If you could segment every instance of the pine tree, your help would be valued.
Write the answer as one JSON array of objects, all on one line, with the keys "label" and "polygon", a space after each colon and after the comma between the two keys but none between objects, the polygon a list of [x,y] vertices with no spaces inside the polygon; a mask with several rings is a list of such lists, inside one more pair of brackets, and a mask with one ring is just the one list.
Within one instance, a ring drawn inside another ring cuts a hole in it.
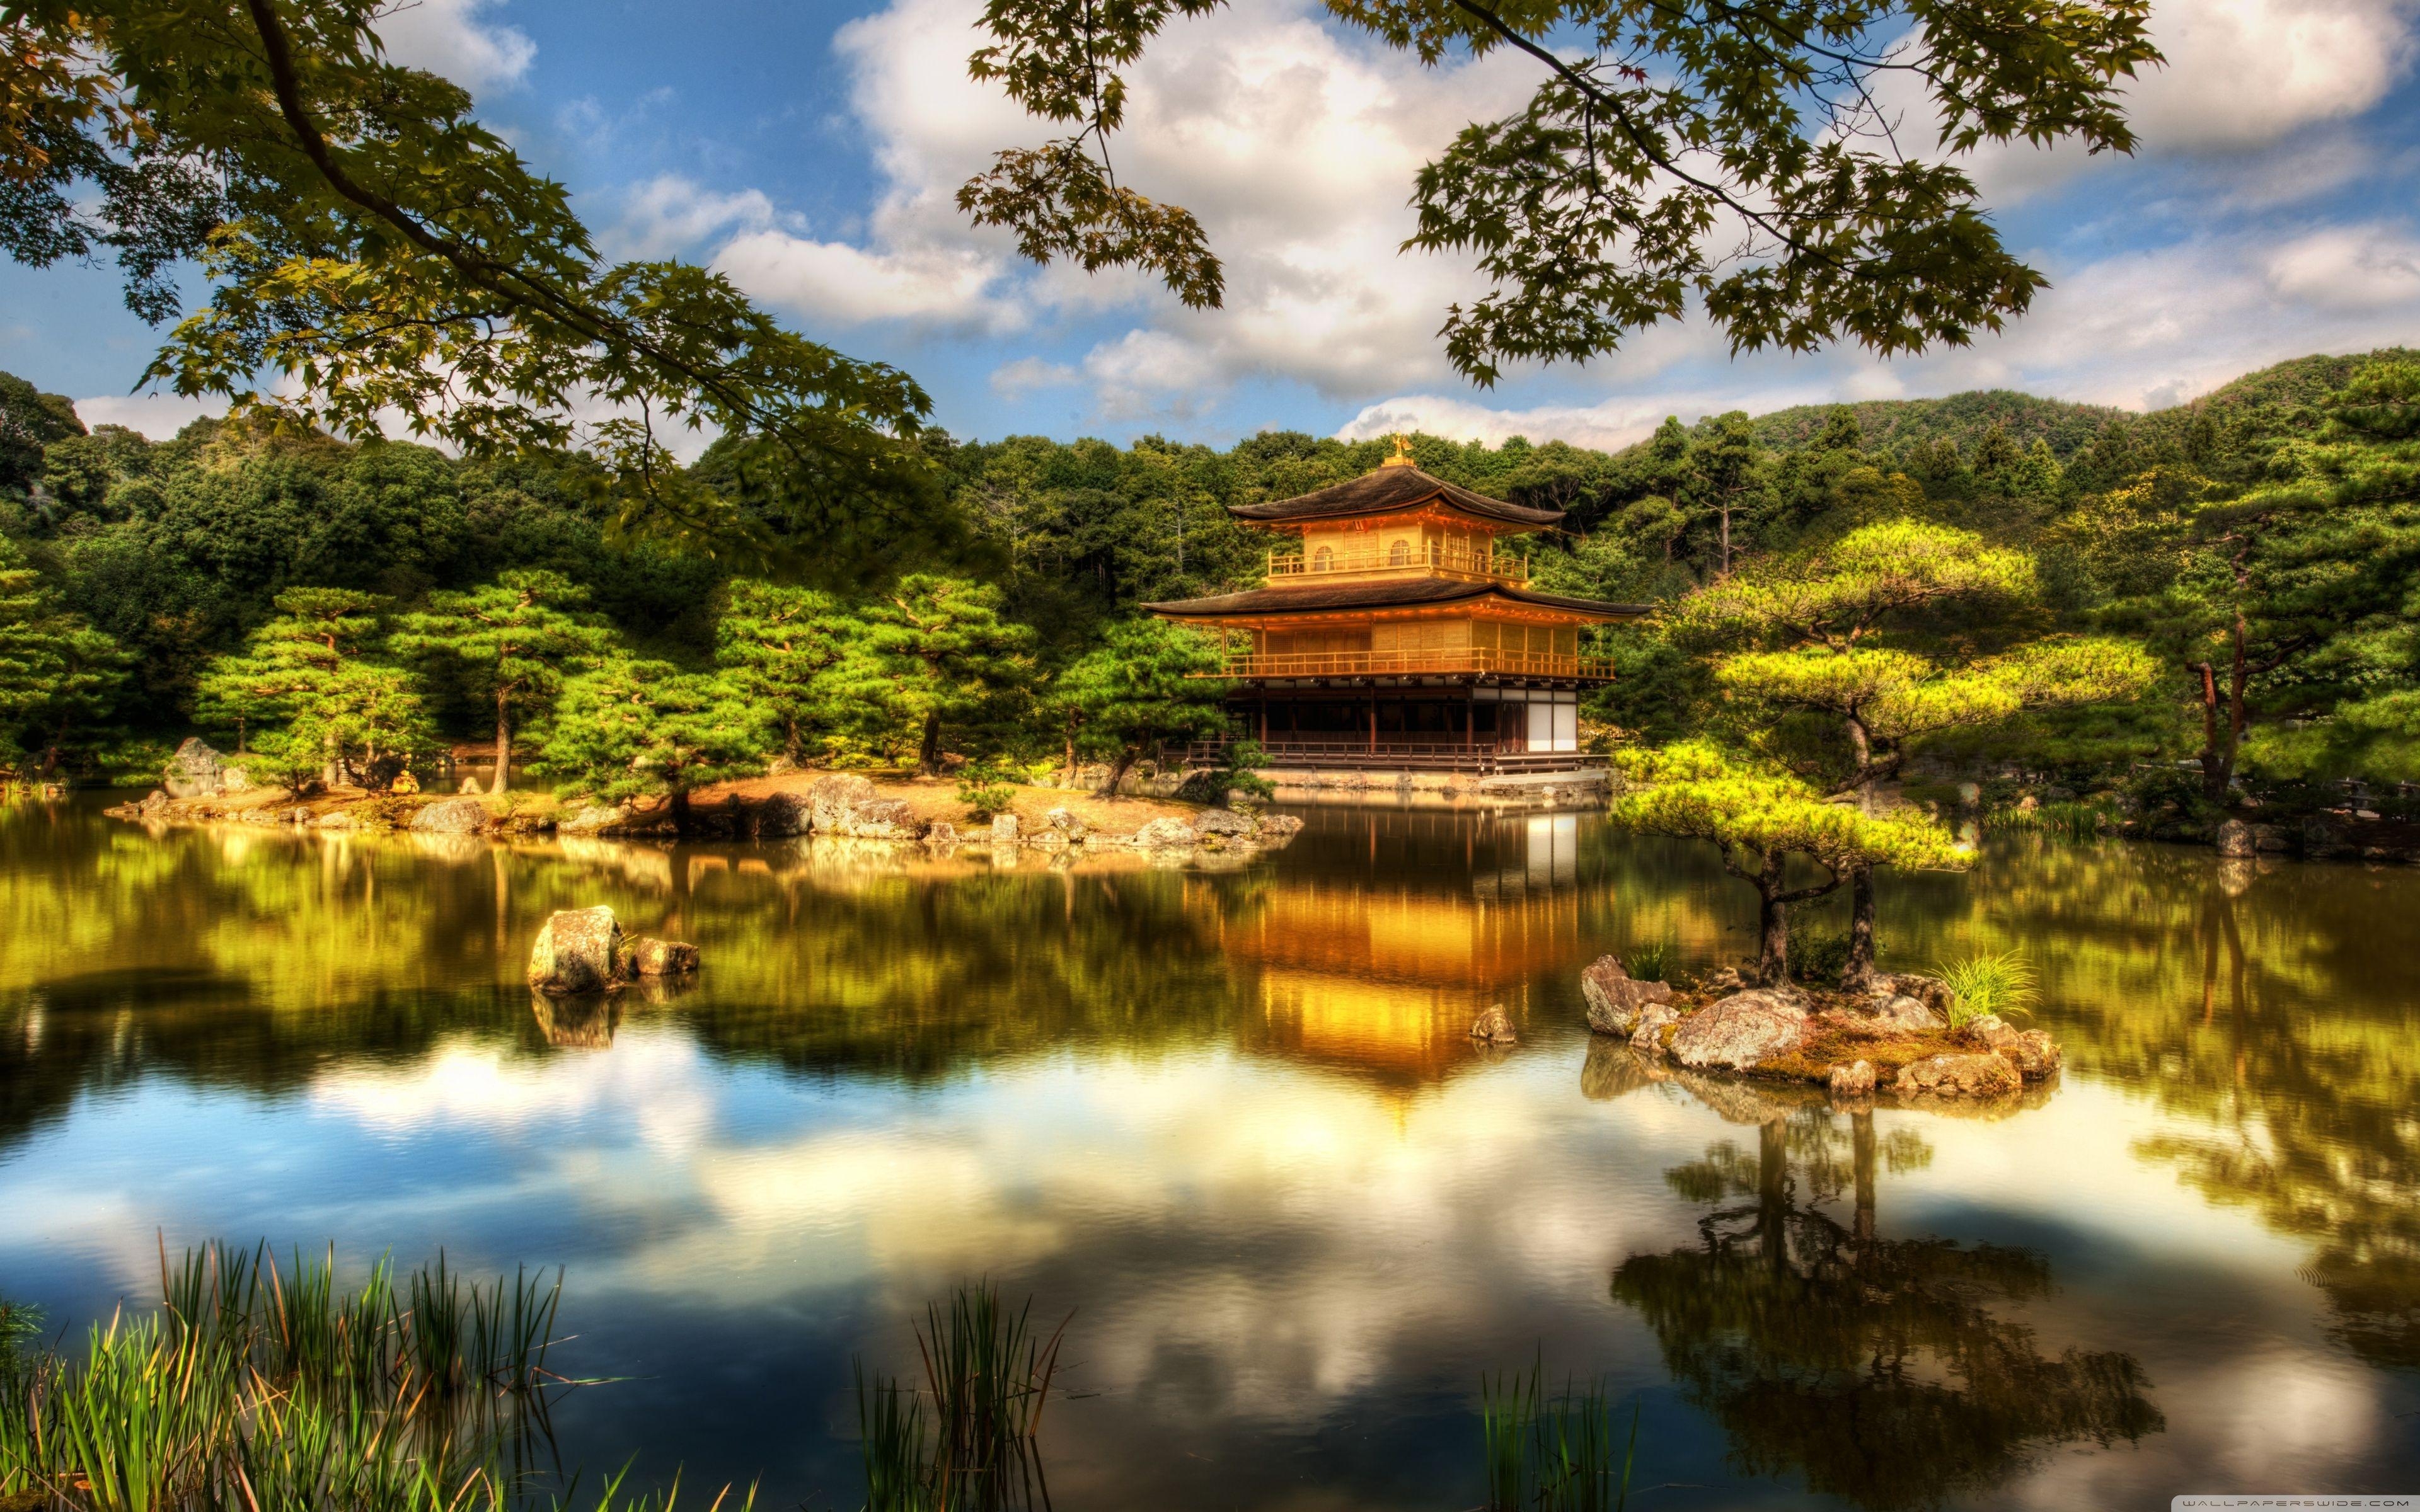
[{"label": "pine tree", "polygon": [[[1725,694],[1759,712],[1760,739],[1771,748],[1793,733],[1770,716],[1796,710],[1818,717],[1826,741],[1805,764],[1823,777],[1824,796],[1870,810],[1875,786],[1898,774],[1914,742],[1930,733],[2001,721],[2024,710],[2101,702],[2134,696],[2157,676],[2153,658],[2132,642],[2085,638],[2047,639],[1986,657],[1935,656],[1903,642],[1918,613],[1950,605],[2012,608],[2032,601],[2039,594],[2033,559],[1954,528],[1900,520],[1862,528],[1821,551],[1711,587],[1681,604],[1673,620],[1683,640],[1761,646],[1720,656],[1714,668]],[[1853,903],[1847,983],[1860,985],[1872,972],[1875,918],[1872,862],[1846,860]]]},{"label": "pine tree", "polygon": [[737,579],[726,586],[723,611],[717,625],[717,660],[730,684],[753,706],[771,717],[781,732],[783,754],[794,766],[803,762],[805,731],[831,721],[839,681],[833,674],[858,627],[830,594],[756,579]]},{"label": "pine tree", "polygon": [[695,828],[690,796],[697,787],[761,772],[774,744],[774,726],[732,677],[685,672],[667,663],[618,655],[566,682],[539,762],[566,793],[621,805],[644,796],[667,800],[676,833],[687,835]]},{"label": "pine tree", "polygon": [[62,610],[13,542],[0,535],[0,764],[16,770],[36,755],[32,776],[43,781],[54,778],[73,732],[100,722],[109,713],[130,660],[113,640],[77,616]]},{"label": "pine tree", "polygon": [[463,664],[475,695],[492,700],[495,710],[493,794],[507,791],[514,729],[525,711],[549,706],[563,686],[566,668],[603,656],[612,640],[611,631],[582,609],[588,594],[560,574],[543,570],[515,570],[503,573],[495,582],[467,591],[432,594],[427,610],[404,615],[390,646],[402,655],[418,657],[447,656]]},{"label": "pine tree", "polygon": [[939,773],[944,723],[964,719],[1025,681],[1031,673],[1034,636],[1029,628],[1003,618],[1001,591],[992,585],[931,575],[911,575],[861,611],[862,628],[840,673],[845,695],[892,710],[903,722],[920,731],[918,770],[924,777]]},{"label": "pine tree", "polygon": [[402,764],[435,743],[417,682],[407,669],[379,661],[372,655],[381,640],[377,596],[349,590],[300,588],[281,592],[273,602],[280,614],[254,632],[244,652],[216,659],[203,675],[221,710],[241,708],[250,717],[273,718],[281,726],[256,744],[254,760],[292,789],[349,775],[369,786],[382,785]]},{"label": "pine tree", "polygon": [[1080,743],[1108,748],[1113,763],[1102,795],[1113,797],[1125,775],[1146,748],[1160,741],[1212,734],[1225,726],[1222,700],[1229,685],[1215,678],[1221,663],[1217,650],[1199,630],[1156,620],[1135,620],[1110,625],[1099,646],[1065,669],[1053,689],[1052,702],[1067,719],[1069,766]]}]

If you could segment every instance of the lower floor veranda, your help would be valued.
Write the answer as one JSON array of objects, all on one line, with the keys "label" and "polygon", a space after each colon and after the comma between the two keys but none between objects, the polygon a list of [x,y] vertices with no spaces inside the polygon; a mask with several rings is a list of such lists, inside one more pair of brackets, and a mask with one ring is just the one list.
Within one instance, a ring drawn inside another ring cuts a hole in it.
[{"label": "lower floor veranda", "polygon": [[[1232,736],[1257,741],[1276,766],[1394,769],[1559,770],[1590,764],[1578,741],[1579,685],[1572,681],[1500,679],[1364,679],[1254,680],[1241,685],[1227,702]],[[1211,754],[1215,742],[1194,753]]]}]

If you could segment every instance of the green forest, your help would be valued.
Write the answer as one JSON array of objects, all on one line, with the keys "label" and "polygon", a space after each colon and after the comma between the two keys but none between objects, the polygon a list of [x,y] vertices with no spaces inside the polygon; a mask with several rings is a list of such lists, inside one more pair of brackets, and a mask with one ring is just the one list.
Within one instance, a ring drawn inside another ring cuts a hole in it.
[{"label": "green forest", "polygon": [[[567,450],[467,461],[407,441],[346,442],[249,422],[198,421],[164,443],[113,425],[87,430],[67,401],[0,376],[0,755],[22,779],[147,780],[173,743],[194,731],[303,779],[334,745],[352,769],[397,769],[450,742],[506,739],[562,781],[640,766],[671,794],[768,761],[1055,767],[1082,755],[1111,760],[1216,721],[1202,648],[1139,616],[1140,604],[1256,584],[1275,538],[1233,522],[1225,506],[1298,494],[1373,468],[1388,446],[1266,431],[1225,450],[1165,441],[919,439],[932,481],[912,521],[851,520],[737,556],[621,528],[599,465]],[[1562,531],[1531,538],[1533,578],[1549,590],[1665,607],[1650,624],[1595,632],[1623,673],[1590,708],[1598,739],[1658,745],[1751,717],[1761,696],[1730,674],[1702,610],[1710,590],[1806,577],[1861,530],[1895,523],[1946,528],[1973,549],[2024,558],[2024,588],[1946,595],[1889,626],[1892,641],[1950,670],[2067,637],[2122,640],[2149,658],[2118,698],[2038,700],[1910,733],[1928,768],[2024,778],[2085,792],[2131,783],[2184,810],[2359,778],[2379,785],[2420,779],[2420,357],[2394,351],[2298,360],[2241,378],[2189,405],[2142,415],[1996,392],[1671,421],[1618,454],[1514,439],[1498,447],[1412,438],[1422,469],[1488,494],[1569,512]],[[738,498],[745,446],[718,441],[689,471]],[[1787,757],[1788,718],[1761,738]],[[1820,713],[1796,695],[1763,702]]]}]

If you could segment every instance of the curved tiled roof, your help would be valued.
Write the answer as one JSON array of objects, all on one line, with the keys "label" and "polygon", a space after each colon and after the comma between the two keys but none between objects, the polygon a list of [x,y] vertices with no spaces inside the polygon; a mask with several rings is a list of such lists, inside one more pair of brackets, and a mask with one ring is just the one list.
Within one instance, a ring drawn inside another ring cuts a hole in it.
[{"label": "curved tiled roof", "polygon": [[1212,618],[1278,612],[1318,612],[1455,603],[1494,595],[1512,603],[1568,610],[1610,619],[1641,618],[1652,612],[1651,606],[1615,604],[1542,593],[1503,584],[1429,578],[1399,580],[1264,588],[1196,599],[1145,604],[1140,607],[1151,612],[1172,618]]},{"label": "curved tiled roof", "polygon": [[1385,467],[1345,482],[1287,500],[1228,506],[1231,515],[1241,520],[1278,523],[1399,511],[1435,501],[1481,518],[1535,528],[1554,525],[1563,517],[1562,511],[1532,508],[1490,498],[1437,478],[1411,466]]}]

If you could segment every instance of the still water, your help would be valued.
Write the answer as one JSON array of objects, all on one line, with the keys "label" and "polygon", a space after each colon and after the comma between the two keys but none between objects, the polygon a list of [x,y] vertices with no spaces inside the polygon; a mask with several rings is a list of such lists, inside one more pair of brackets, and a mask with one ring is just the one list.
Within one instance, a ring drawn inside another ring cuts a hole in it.
[{"label": "still water", "polygon": [[[1999,1118],[1883,1111],[1861,1119],[1710,1086],[1648,1082],[1583,1029],[1576,972],[1600,951],[1676,935],[1688,969],[1747,954],[1745,898],[1699,851],[1616,835],[1594,818],[1317,809],[1293,849],[1232,874],[894,861],[796,843],[675,847],[133,829],[83,806],[0,810],[0,1290],[72,1325],[157,1294],[158,1253],[216,1236],[484,1268],[565,1267],[564,1366],[619,1381],[569,1393],[552,1413],[564,1461],[695,1486],[760,1479],[766,1507],[858,1505],[852,1360],[905,1371],[924,1304],[976,1277],[1073,1322],[1041,1445],[1059,1508],[1469,1508],[1481,1499],[1477,1380],[1539,1359],[1638,1407],[1637,1507],[2163,1507],[2178,1492],[2420,1491],[2420,872],[2218,860],[2207,851],[1999,841],[1972,876],[1912,878],[1885,893],[1886,963],[1912,969],[1975,949],[2024,949],[2070,1067],[2050,1093]],[[697,940],[708,964],[696,988],[584,1014],[535,1002],[518,980],[532,933],[551,909],[603,902],[631,928]],[[1493,1002],[1522,1028],[1517,1049],[1480,1051],[1463,1032]]]}]

